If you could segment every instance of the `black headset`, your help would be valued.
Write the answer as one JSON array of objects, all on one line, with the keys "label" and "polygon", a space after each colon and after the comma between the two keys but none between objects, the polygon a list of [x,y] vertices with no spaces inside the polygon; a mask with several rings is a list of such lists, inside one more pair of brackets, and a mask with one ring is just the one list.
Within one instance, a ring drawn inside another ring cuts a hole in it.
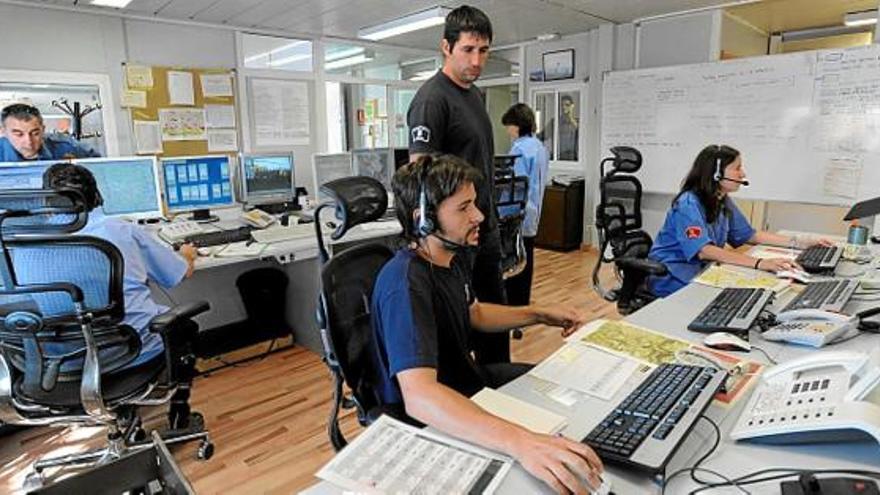
[{"label": "black headset", "polygon": [[419,171],[418,177],[419,183],[419,210],[418,218],[415,222],[414,230],[418,238],[425,238],[436,232],[436,223],[433,217],[433,208],[429,208],[428,201],[426,184],[430,167],[433,161],[429,158],[422,158],[420,165],[423,169]]}]

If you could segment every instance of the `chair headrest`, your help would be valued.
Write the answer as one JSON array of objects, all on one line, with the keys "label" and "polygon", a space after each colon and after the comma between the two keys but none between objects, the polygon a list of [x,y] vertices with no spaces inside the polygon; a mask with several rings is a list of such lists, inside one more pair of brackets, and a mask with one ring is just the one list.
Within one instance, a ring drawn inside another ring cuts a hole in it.
[{"label": "chair headrest", "polygon": [[85,206],[85,201],[80,192],[72,189],[14,189],[0,191],[0,234],[5,236],[19,234],[63,234],[75,232],[85,226],[88,216]]},{"label": "chair headrest", "polygon": [[373,221],[378,219],[385,213],[388,203],[388,195],[382,183],[372,177],[362,176],[353,176],[334,180],[323,185],[320,190],[329,196],[335,203],[335,215],[338,221],[338,225],[330,238],[336,240],[341,238],[349,229],[359,224]]},{"label": "chair headrest", "polygon": [[642,164],[642,157],[640,152],[635,148],[623,146],[619,146],[613,147],[610,150],[614,156],[614,161],[613,165],[615,170],[619,172],[630,173],[634,173],[638,171]]}]

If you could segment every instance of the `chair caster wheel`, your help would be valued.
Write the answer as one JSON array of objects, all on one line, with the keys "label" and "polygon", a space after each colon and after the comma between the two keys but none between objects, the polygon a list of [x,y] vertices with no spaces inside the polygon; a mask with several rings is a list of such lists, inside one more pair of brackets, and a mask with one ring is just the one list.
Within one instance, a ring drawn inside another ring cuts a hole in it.
[{"label": "chair caster wheel", "polygon": [[214,444],[207,440],[204,440],[200,445],[197,451],[197,459],[204,461],[209,460],[213,456],[214,452]]},{"label": "chair caster wheel", "polygon": [[43,477],[41,473],[36,471],[33,471],[26,476],[23,482],[22,488],[25,493],[35,491],[43,487],[44,483]]}]

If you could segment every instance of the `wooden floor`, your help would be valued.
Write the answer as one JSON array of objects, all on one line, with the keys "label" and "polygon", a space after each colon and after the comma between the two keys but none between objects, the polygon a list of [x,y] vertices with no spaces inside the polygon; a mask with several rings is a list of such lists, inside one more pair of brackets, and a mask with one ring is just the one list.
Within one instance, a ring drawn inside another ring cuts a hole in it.
[{"label": "wooden floor", "polygon": [[[215,456],[208,463],[195,460],[195,444],[178,448],[173,452],[184,472],[198,493],[269,494],[294,493],[315,483],[314,473],[334,455],[324,428],[330,402],[331,381],[326,368],[317,355],[301,347],[293,347],[246,365],[222,369],[195,380],[192,407],[204,414],[216,448]],[[577,251],[566,253],[536,250],[536,266],[532,300],[538,304],[570,303],[588,312],[592,318],[619,318],[615,307],[602,299],[590,288],[589,277],[596,255],[594,251]],[[21,493],[21,483],[35,458],[48,454],[59,455],[80,451],[100,444],[103,438],[101,430],[96,428],[42,428],[29,429],[0,439],[0,493]],[[535,362],[547,356],[563,343],[558,330],[536,325],[526,330],[524,338],[512,344],[514,361]],[[350,412],[342,421],[346,435],[354,435],[361,429]],[[147,423],[157,423],[162,420],[162,409],[155,408],[148,413]]]}]

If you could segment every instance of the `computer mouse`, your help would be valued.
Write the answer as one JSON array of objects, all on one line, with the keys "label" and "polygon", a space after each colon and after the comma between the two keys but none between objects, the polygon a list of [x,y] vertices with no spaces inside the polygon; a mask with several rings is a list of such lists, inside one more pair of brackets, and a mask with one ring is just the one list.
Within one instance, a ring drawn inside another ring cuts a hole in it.
[{"label": "computer mouse", "polygon": [[811,282],[811,275],[805,271],[799,270],[793,269],[795,270],[784,270],[776,272],[777,278],[789,278],[798,282],[805,284]]},{"label": "computer mouse", "polygon": [[745,340],[730,333],[724,332],[716,332],[705,336],[703,342],[708,348],[723,350],[749,352],[751,349],[751,345]]},{"label": "computer mouse", "polygon": [[200,256],[206,257],[211,255],[212,253],[212,249],[208,247],[200,247],[198,248],[197,249],[197,254]]}]

